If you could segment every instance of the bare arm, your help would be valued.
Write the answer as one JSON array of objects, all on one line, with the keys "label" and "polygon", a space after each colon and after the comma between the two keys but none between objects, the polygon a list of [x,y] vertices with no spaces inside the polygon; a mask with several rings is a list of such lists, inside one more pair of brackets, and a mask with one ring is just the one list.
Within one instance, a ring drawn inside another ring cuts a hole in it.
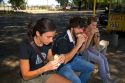
[{"label": "bare arm", "polygon": [[87,49],[89,46],[91,42],[94,35],[94,33],[91,33],[89,36],[87,41],[85,45],[85,49]]},{"label": "bare arm", "polygon": [[71,60],[78,51],[81,46],[82,46],[85,41],[82,41],[86,39],[85,38],[83,35],[81,35],[77,37],[77,42],[73,49],[69,52],[70,53],[65,54],[65,63],[66,63]]},{"label": "bare arm", "polygon": [[83,47],[81,47],[79,52],[81,53],[86,49],[88,48],[91,42],[93,37],[96,32],[99,32],[98,28],[92,28],[88,35],[88,37],[84,45],[81,46]]},{"label": "bare arm", "polygon": [[65,59],[65,63],[64,61],[65,64],[72,59],[79,49],[80,47],[79,46],[75,46],[69,53],[65,54],[64,53]]},{"label": "bare arm", "polygon": [[54,57],[52,53],[52,51],[53,50],[49,49],[47,58],[50,62],[51,61],[55,58],[52,57]]},{"label": "bare arm", "polygon": [[84,44],[83,43],[80,49],[79,48],[79,53],[81,53],[85,50],[86,46],[86,45],[88,38],[86,34],[83,34],[83,35],[85,38],[86,39],[81,41],[85,41]]},{"label": "bare arm", "polygon": [[45,66],[42,67],[32,71],[30,69],[29,60],[27,59],[21,59],[20,62],[20,67],[22,75],[25,80],[28,80],[33,78],[47,71],[57,69],[58,67],[58,61],[55,60],[53,61],[48,62]]},{"label": "bare arm", "polygon": [[22,75],[25,80],[28,80],[37,76],[46,71],[46,68],[44,67],[38,69],[33,71],[30,71],[29,60],[20,60],[20,66]]}]

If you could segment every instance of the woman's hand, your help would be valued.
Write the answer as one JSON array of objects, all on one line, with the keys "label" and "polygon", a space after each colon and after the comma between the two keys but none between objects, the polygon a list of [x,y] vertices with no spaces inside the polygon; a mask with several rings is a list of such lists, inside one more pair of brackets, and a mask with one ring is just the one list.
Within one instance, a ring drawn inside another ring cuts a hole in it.
[{"label": "woman's hand", "polygon": [[59,61],[57,60],[52,60],[54,61],[50,61],[44,66],[46,67],[46,71],[53,70],[57,69],[59,67],[58,63],[59,65]]},{"label": "woman's hand", "polygon": [[54,70],[57,69],[60,65],[61,64],[65,62],[65,55],[63,54],[59,55],[56,55],[56,59],[55,57],[54,60],[47,63],[46,66],[48,70],[46,71],[50,70]]}]

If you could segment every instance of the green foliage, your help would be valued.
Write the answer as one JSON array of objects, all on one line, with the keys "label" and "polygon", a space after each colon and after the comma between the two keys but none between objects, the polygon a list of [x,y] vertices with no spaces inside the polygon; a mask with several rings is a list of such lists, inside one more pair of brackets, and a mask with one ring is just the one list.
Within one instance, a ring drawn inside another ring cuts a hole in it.
[{"label": "green foliage", "polygon": [[[80,7],[81,5],[82,9],[84,7],[86,9],[93,9],[93,4],[94,0],[56,0],[60,5],[62,7],[66,7],[68,5],[73,6],[77,7],[75,6]],[[102,8],[102,9],[107,5],[109,5],[110,1],[111,0],[101,0],[96,0],[97,6],[96,4],[97,8]],[[111,1],[112,1],[112,4],[119,4],[117,3],[121,4],[125,4],[125,0],[112,0]],[[81,1],[81,4],[78,3]]]},{"label": "green foliage", "polygon": [[2,1],[4,0],[0,0],[0,3],[4,2]]},{"label": "green foliage", "polygon": [[61,5],[59,6],[64,6],[68,5],[69,1],[70,0],[55,0]]},{"label": "green foliage", "polygon": [[73,3],[77,6],[78,6],[78,2],[81,2],[79,1],[83,2],[83,0],[73,0]]},{"label": "green foliage", "polygon": [[17,9],[21,10],[19,9],[25,9],[26,7],[26,5],[25,0],[9,0],[8,2],[13,6],[11,7],[15,10],[19,10]]}]

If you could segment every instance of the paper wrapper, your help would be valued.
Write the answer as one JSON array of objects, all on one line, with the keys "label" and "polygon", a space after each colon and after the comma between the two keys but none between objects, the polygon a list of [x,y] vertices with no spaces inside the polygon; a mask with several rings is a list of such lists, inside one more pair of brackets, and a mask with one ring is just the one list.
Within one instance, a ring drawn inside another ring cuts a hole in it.
[{"label": "paper wrapper", "polygon": [[[59,55],[57,54],[54,55],[54,60],[58,60],[59,59]],[[58,66],[60,66],[60,63],[58,63]]]},{"label": "paper wrapper", "polygon": [[101,40],[99,44],[100,45],[104,48],[103,49],[107,47],[109,45],[109,41],[103,40]]}]

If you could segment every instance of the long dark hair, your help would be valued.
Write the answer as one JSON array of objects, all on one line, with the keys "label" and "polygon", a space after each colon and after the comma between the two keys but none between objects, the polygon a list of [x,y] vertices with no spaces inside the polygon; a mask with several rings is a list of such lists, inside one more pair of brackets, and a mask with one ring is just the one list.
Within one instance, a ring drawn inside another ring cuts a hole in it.
[{"label": "long dark hair", "polygon": [[56,31],[56,26],[53,22],[53,21],[47,18],[42,18],[38,20],[34,26],[33,25],[32,21],[29,23],[28,28],[28,32],[27,32],[29,37],[33,37],[36,36],[36,31],[40,31],[39,32],[41,35],[46,32],[51,31]]}]

